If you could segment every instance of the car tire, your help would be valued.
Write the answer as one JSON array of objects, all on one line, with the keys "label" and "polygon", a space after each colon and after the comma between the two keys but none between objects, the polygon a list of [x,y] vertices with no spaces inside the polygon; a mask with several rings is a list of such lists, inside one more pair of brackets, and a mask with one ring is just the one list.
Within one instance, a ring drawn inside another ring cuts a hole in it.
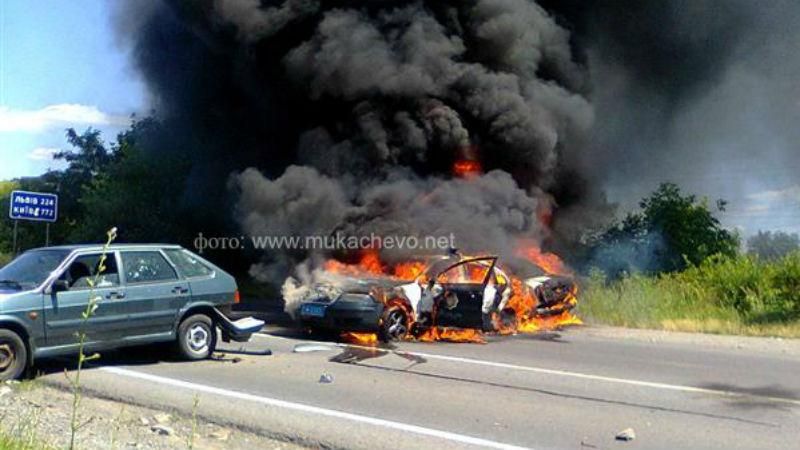
[{"label": "car tire", "polygon": [[382,315],[379,330],[379,336],[382,341],[387,342],[396,342],[404,339],[409,335],[410,329],[410,320],[407,311],[399,305],[391,305],[387,307]]},{"label": "car tire", "polygon": [[21,337],[16,333],[10,330],[0,329],[0,382],[18,379],[22,377],[27,367],[28,361],[28,352],[25,344]]},{"label": "car tire", "polygon": [[183,320],[178,328],[177,345],[178,354],[183,359],[193,361],[207,359],[215,351],[217,340],[217,335],[216,328],[212,319],[208,316],[204,314],[195,314]]}]

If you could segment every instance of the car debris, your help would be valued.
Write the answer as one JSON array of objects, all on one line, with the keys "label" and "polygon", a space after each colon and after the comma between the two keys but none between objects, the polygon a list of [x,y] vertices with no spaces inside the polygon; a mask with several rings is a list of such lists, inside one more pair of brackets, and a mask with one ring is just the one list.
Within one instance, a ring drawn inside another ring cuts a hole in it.
[{"label": "car debris", "polygon": [[333,383],[334,379],[333,375],[326,373],[324,373],[320,376],[319,383],[325,384],[329,384]]},{"label": "car debris", "polygon": [[618,433],[615,438],[619,441],[632,441],[637,438],[636,437],[635,431],[631,428],[626,428]]},{"label": "car debris", "polygon": [[331,351],[335,349],[331,346],[319,344],[297,344],[293,349],[293,353],[305,353],[327,351]]}]

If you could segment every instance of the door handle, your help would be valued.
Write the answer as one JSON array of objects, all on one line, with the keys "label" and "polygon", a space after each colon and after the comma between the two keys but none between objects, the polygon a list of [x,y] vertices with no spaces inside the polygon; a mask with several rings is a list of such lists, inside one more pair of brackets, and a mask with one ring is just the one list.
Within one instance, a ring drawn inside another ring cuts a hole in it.
[{"label": "door handle", "polygon": [[178,295],[188,294],[189,290],[188,288],[180,287],[182,286],[178,286],[172,289],[172,291],[173,294],[180,294]]},{"label": "door handle", "polygon": [[125,293],[123,292],[111,292],[106,295],[107,300],[108,299],[124,299],[125,297]]}]

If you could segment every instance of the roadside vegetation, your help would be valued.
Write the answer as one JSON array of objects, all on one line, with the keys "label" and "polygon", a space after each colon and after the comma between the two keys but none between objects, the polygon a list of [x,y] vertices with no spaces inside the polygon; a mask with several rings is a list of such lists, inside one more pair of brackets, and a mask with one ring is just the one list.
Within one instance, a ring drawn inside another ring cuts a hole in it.
[{"label": "roadside vegetation", "polygon": [[[768,336],[800,337],[800,247],[796,234],[760,232],[747,242],[748,253],[741,251],[737,236],[722,229],[704,200],[682,195],[675,185],[665,185],[641,203],[642,210],[627,217],[619,224],[594,239],[591,261],[586,267],[580,306],[581,315],[590,323],[681,331]],[[718,209],[724,208],[724,203],[717,202]]]}]

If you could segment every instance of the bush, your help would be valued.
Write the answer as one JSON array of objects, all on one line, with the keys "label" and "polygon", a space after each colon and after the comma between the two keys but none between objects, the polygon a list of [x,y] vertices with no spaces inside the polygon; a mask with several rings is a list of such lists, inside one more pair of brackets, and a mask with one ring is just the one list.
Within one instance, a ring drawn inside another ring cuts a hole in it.
[{"label": "bush", "polygon": [[714,300],[724,307],[731,307],[748,320],[790,320],[796,318],[800,312],[800,252],[795,252],[773,261],[764,261],[752,256],[725,257],[717,256],[709,259],[699,266],[690,268],[680,276],[697,287],[706,287],[714,295]]},{"label": "bush", "polygon": [[0,267],[2,267],[9,263],[12,259],[13,259],[11,254],[9,253],[4,253],[0,252]]},{"label": "bush", "polygon": [[596,270],[583,282],[584,290],[579,299],[579,312],[591,321],[624,326],[712,332],[800,336],[800,252],[795,252],[773,261],[766,261],[753,256],[715,256],[698,265],[681,272],[650,276],[636,274],[609,281],[604,274]]}]

